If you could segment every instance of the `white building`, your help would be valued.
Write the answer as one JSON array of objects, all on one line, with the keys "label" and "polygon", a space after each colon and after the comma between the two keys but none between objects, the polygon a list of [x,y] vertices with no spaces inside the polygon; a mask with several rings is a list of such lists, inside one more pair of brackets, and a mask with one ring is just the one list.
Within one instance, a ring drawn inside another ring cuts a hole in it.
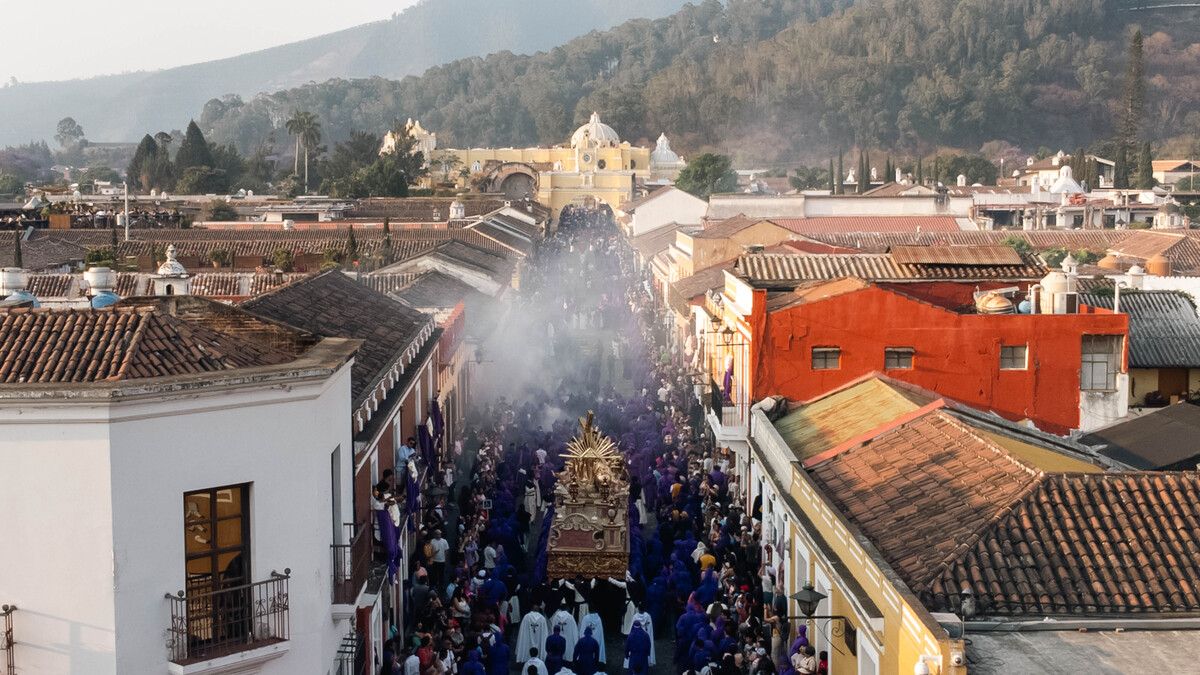
[{"label": "white building", "polygon": [[680,189],[671,186],[656,189],[640,199],[622,204],[618,209],[617,218],[628,237],[633,237],[649,233],[670,225],[699,225],[708,211],[708,202]]},{"label": "white building", "polygon": [[350,632],[353,607],[332,604],[332,546],[339,543],[351,509],[351,428],[346,422],[350,407],[351,362],[359,341],[315,337],[199,297],[141,298],[98,310],[0,309],[0,513],[0,604],[15,605],[13,657],[19,674],[90,675],[238,673],[323,675],[338,671],[338,647]]}]

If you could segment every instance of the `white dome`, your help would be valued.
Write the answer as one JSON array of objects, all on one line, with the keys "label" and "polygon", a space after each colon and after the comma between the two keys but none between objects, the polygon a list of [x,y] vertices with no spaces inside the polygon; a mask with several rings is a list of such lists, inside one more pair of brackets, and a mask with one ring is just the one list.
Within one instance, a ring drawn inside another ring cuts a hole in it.
[{"label": "white dome", "polygon": [[680,163],[680,157],[670,149],[669,141],[664,132],[658,139],[655,150],[651,152],[650,159],[651,165],[661,165],[666,166],[675,165]]},{"label": "white dome", "polygon": [[166,276],[187,277],[187,270],[182,264],[178,262],[176,257],[177,253],[176,247],[173,244],[168,247],[166,254],[168,258],[157,268],[157,275],[162,276]]},{"label": "white dome", "polygon": [[593,112],[588,123],[578,128],[571,137],[571,148],[581,148],[614,145],[620,143],[620,139],[616,131],[609,126],[601,122],[598,113]]}]

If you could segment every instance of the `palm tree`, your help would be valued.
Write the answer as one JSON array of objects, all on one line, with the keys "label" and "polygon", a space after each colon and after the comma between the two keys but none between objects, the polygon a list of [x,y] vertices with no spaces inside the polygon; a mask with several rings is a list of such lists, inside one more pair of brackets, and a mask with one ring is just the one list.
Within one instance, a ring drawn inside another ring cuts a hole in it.
[{"label": "palm tree", "polygon": [[321,125],[315,114],[306,112],[305,115],[305,123],[301,135],[301,141],[305,151],[305,192],[307,195],[308,189],[308,180],[309,150],[316,148],[321,141]]},{"label": "palm tree", "polygon": [[296,136],[296,152],[294,164],[294,174],[298,173],[298,161],[301,145],[303,145],[305,156],[305,192],[308,192],[308,158],[309,150],[314,148],[321,142],[321,125],[316,115],[310,112],[295,109],[291,117],[286,123],[286,128],[289,134]]},{"label": "palm tree", "polygon": [[300,144],[300,138],[305,122],[305,115],[308,113],[303,113],[298,109],[294,109],[292,117],[286,121],[286,128],[289,134],[296,136],[296,149],[294,157],[294,166],[293,175],[298,174],[298,164]]}]

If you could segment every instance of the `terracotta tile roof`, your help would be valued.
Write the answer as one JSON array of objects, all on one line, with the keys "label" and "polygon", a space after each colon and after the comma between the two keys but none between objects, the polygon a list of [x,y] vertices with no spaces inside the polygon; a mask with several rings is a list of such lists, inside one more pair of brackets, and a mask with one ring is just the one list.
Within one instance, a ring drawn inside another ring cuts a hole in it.
[{"label": "terracotta tile roof", "polygon": [[1021,265],[1025,262],[1014,248],[1007,246],[894,246],[889,251],[895,261],[901,264],[937,264],[994,266]]},{"label": "terracotta tile roof", "polygon": [[[54,238],[38,238],[21,242],[23,268],[31,271],[52,270],[63,266],[74,267],[83,261],[90,247],[64,239]],[[14,237],[11,231],[0,232],[0,267],[14,266]]]},{"label": "terracotta tile roof", "polygon": [[934,609],[955,611],[963,585],[971,585],[981,612],[1001,614],[1183,613],[1200,611],[1200,475],[1193,473],[1134,472],[1095,474],[1050,474],[1039,480],[1035,488],[1017,502],[998,511],[997,518],[977,534],[964,539],[964,552],[934,567],[935,576],[918,591],[924,603]]},{"label": "terracotta tile roof", "polygon": [[364,341],[357,354],[352,371],[352,395],[357,406],[369,384],[382,372],[408,347],[427,321],[424,315],[356,282],[338,270],[329,270],[293,282],[241,303],[243,309],[323,336],[360,339]]},{"label": "terracotta tile roof", "polygon": [[301,273],[291,273],[280,275],[271,273],[252,274],[250,288],[250,296],[254,297],[273,289],[304,278],[310,275]]},{"label": "terracotta tile roof", "polygon": [[1129,236],[1111,245],[1109,250],[1123,257],[1144,261],[1158,254],[1162,254],[1171,261],[1174,269],[1178,271],[1185,271],[1200,268],[1200,244],[1193,238],[1184,234],[1145,230],[1131,232]]},{"label": "terracotta tile roof", "polygon": [[873,437],[820,460],[809,471],[833,506],[842,512],[931,610],[960,612],[963,586],[971,587],[980,615],[1031,615],[1159,613],[1192,613],[1200,610],[1200,476],[1195,473],[1043,473],[942,410],[934,410],[875,433]]},{"label": "terracotta tile roof", "polygon": [[78,296],[78,285],[76,276],[67,274],[30,274],[28,280],[27,291],[38,298],[59,297],[67,297],[72,298]]},{"label": "terracotta tile roof", "polygon": [[0,383],[81,383],[192,374],[285,363],[295,358],[281,351],[248,342],[210,328],[144,308],[112,307],[98,310],[19,309],[0,310]]},{"label": "terracotta tile roof", "polygon": [[192,276],[191,288],[193,294],[204,296],[238,296],[243,295],[242,288],[242,280],[245,275],[233,273],[200,273]]},{"label": "terracotta tile roof", "polygon": [[[449,219],[450,206],[456,199],[452,197],[445,198],[372,198],[359,200],[351,210],[347,212],[347,217],[359,219],[381,219],[385,217],[398,221],[433,222],[439,220],[444,221]],[[462,199],[466,217],[479,216],[503,207],[505,201],[494,199]],[[439,215],[434,217],[435,212]]]},{"label": "terracotta tile roof", "polygon": [[760,222],[773,222],[762,218],[750,218],[740,214],[730,218],[718,221],[705,221],[703,229],[689,234],[694,238],[699,239],[723,239],[734,235]]},{"label": "terracotta tile roof", "polygon": [[821,462],[811,469],[811,475],[835,507],[852,520],[914,591],[920,593],[942,564],[1005,509],[1035,487],[1039,472],[1015,458],[996,444],[976,434],[943,411],[935,410]]},{"label": "terracotta tile roof", "polygon": [[[210,230],[200,229],[178,230],[136,230],[132,241],[119,243],[118,254],[122,256],[150,254],[156,244],[163,247],[173,243],[177,248],[180,256],[196,256],[204,261],[213,250],[223,250],[235,256],[270,259],[278,248],[320,254],[330,247],[345,251],[348,242],[349,226],[332,230]],[[439,228],[393,228],[389,236],[394,259],[401,260],[423,253],[446,241],[460,241],[485,250],[498,252],[507,250],[502,244],[471,230]],[[385,232],[380,228],[368,228],[355,227],[354,231],[356,243],[360,256],[366,257],[376,254],[381,248]]]},{"label": "terracotta tile roof", "polygon": [[[1160,368],[1165,367],[1200,368],[1200,320],[1190,298],[1181,293],[1169,291],[1143,291],[1122,294],[1120,309],[1129,316],[1129,344],[1130,368]],[[1090,306],[1112,309],[1114,302],[1113,295],[1080,294],[1079,301]],[[1180,392],[1164,392],[1168,395]]]},{"label": "terracotta tile roof", "polygon": [[1023,256],[1023,265],[933,264],[900,264],[890,254],[787,254],[763,253],[742,255],[736,261],[733,273],[756,286],[788,288],[796,282],[833,279],[850,276],[874,281],[959,280],[1040,280],[1047,272],[1046,267],[1033,256]]},{"label": "terracotta tile roof", "polygon": [[123,298],[133,296],[138,294],[138,287],[143,275],[135,273],[119,272],[117,275],[116,285],[114,289],[114,293]]},{"label": "terracotta tile roof", "polygon": [[773,424],[798,460],[803,461],[816,457],[858,436],[879,428],[903,415],[917,410],[935,400],[877,378],[872,378],[806,403],[791,404],[787,413]]},{"label": "terracotta tile roof", "polygon": [[773,222],[793,232],[804,234],[860,232],[958,232],[963,230],[958,218],[930,216],[865,216],[857,217],[773,218]]},{"label": "terracotta tile roof", "polygon": [[836,245],[877,253],[886,251],[893,246],[910,245],[997,245],[1010,238],[1024,239],[1037,249],[1060,247],[1076,250],[1083,248],[1099,253],[1106,251],[1112,244],[1129,236],[1131,231],[1105,230],[1086,230],[1038,231],[1002,230],[998,231],[923,232],[864,232],[842,233],[827,232],[807,234],[810,238]]},{"label": "terracotta tile roof", "polygon": [[676,241],[676,233],[681,228],[678,224],[673,223],[629,239],[629,243],[638,253],[642,260],[648,260],[669,247]]},{"label": "terracotta tile roof", "polygon": [[642,197],[625,203],[619,206],[617,210],[628,214],[633,213],[641,206],[675,188],[672,186],[662,186],[652,190]]}]

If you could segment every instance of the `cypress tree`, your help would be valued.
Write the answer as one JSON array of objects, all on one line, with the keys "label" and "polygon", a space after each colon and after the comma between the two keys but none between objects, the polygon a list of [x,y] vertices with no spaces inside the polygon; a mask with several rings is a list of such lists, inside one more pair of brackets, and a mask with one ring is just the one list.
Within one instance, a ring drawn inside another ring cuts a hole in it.
[{"label": "cypress tree", "polygon": [[1153,176],[1151,147],[1149,142],[1145,142],[1142,146],[1138,160],[1137,187],[1140,189],[1148,189],[1153,188],[1155,184],[1155,180]]},{"label": "cypress tree", "polygon": [[158,145],[150,135],[146,134],[139,144],[131,161],[127,168],[126,174],[130,183],[143,191],[148,191],[154,178],[154,163],[159,151]]},{"label": "cypress tree", "polygon": [[176,156],[175,163],[179,176],[183,175],[187,168],[205,166],[212,167],[214,163],[209,146],[197,124],[192,120],[186,129],[185,136]]},{"label": "cypress tree", "polygon": [[917,161],[915,173],[915,181],[917,185],[923,185],[924,181],[923,176],[923,170],[922,159],[919,157]]},{"label": "cypress tree", "polygon": [[835,179],[835,194],[843,194],[844,190],[843,181],[844,172],[843,161],[843,151],[839,146],[839,150],[837,166],[837,171]]},{"label": "cypress tree", "polygon": [[1124,146],[1120,146],[1117,150],[1114,169],[1114,188],[1119,189],[1126,189],[1130,187],[1127,151]]},{"label": "cypress tree", "polygon": [[1131,39],[1121,102],[1119,134],[1119,142],[1126,149],[1127,155],[1136,151],[1139,128],[1143,114],[1145,99],[1145,75],[1142,32],[1138,29]]},{"label": "cypress tree", "polygon": [[358,248],[353,227],[351,224],[349,231],[347,242],[346,254],[347,262],[352,263],[358,260]]},{"label": "cypress tree", "polygon": [[835,181],[836,181],[835,177],[836,175],[834,171],[834,164],[832,156],[829,159],[829,167],[828,171],[829,175],[829,187],[831,195],[836,193]]},{"label": "cypress tree", "polygon": [[14,267],[19,268],[23,268],[23,258],[21,246],[22,231],[18,229],[14,231],[15,238],[14,243],[14,252],[13,256],[14,260]]}]

